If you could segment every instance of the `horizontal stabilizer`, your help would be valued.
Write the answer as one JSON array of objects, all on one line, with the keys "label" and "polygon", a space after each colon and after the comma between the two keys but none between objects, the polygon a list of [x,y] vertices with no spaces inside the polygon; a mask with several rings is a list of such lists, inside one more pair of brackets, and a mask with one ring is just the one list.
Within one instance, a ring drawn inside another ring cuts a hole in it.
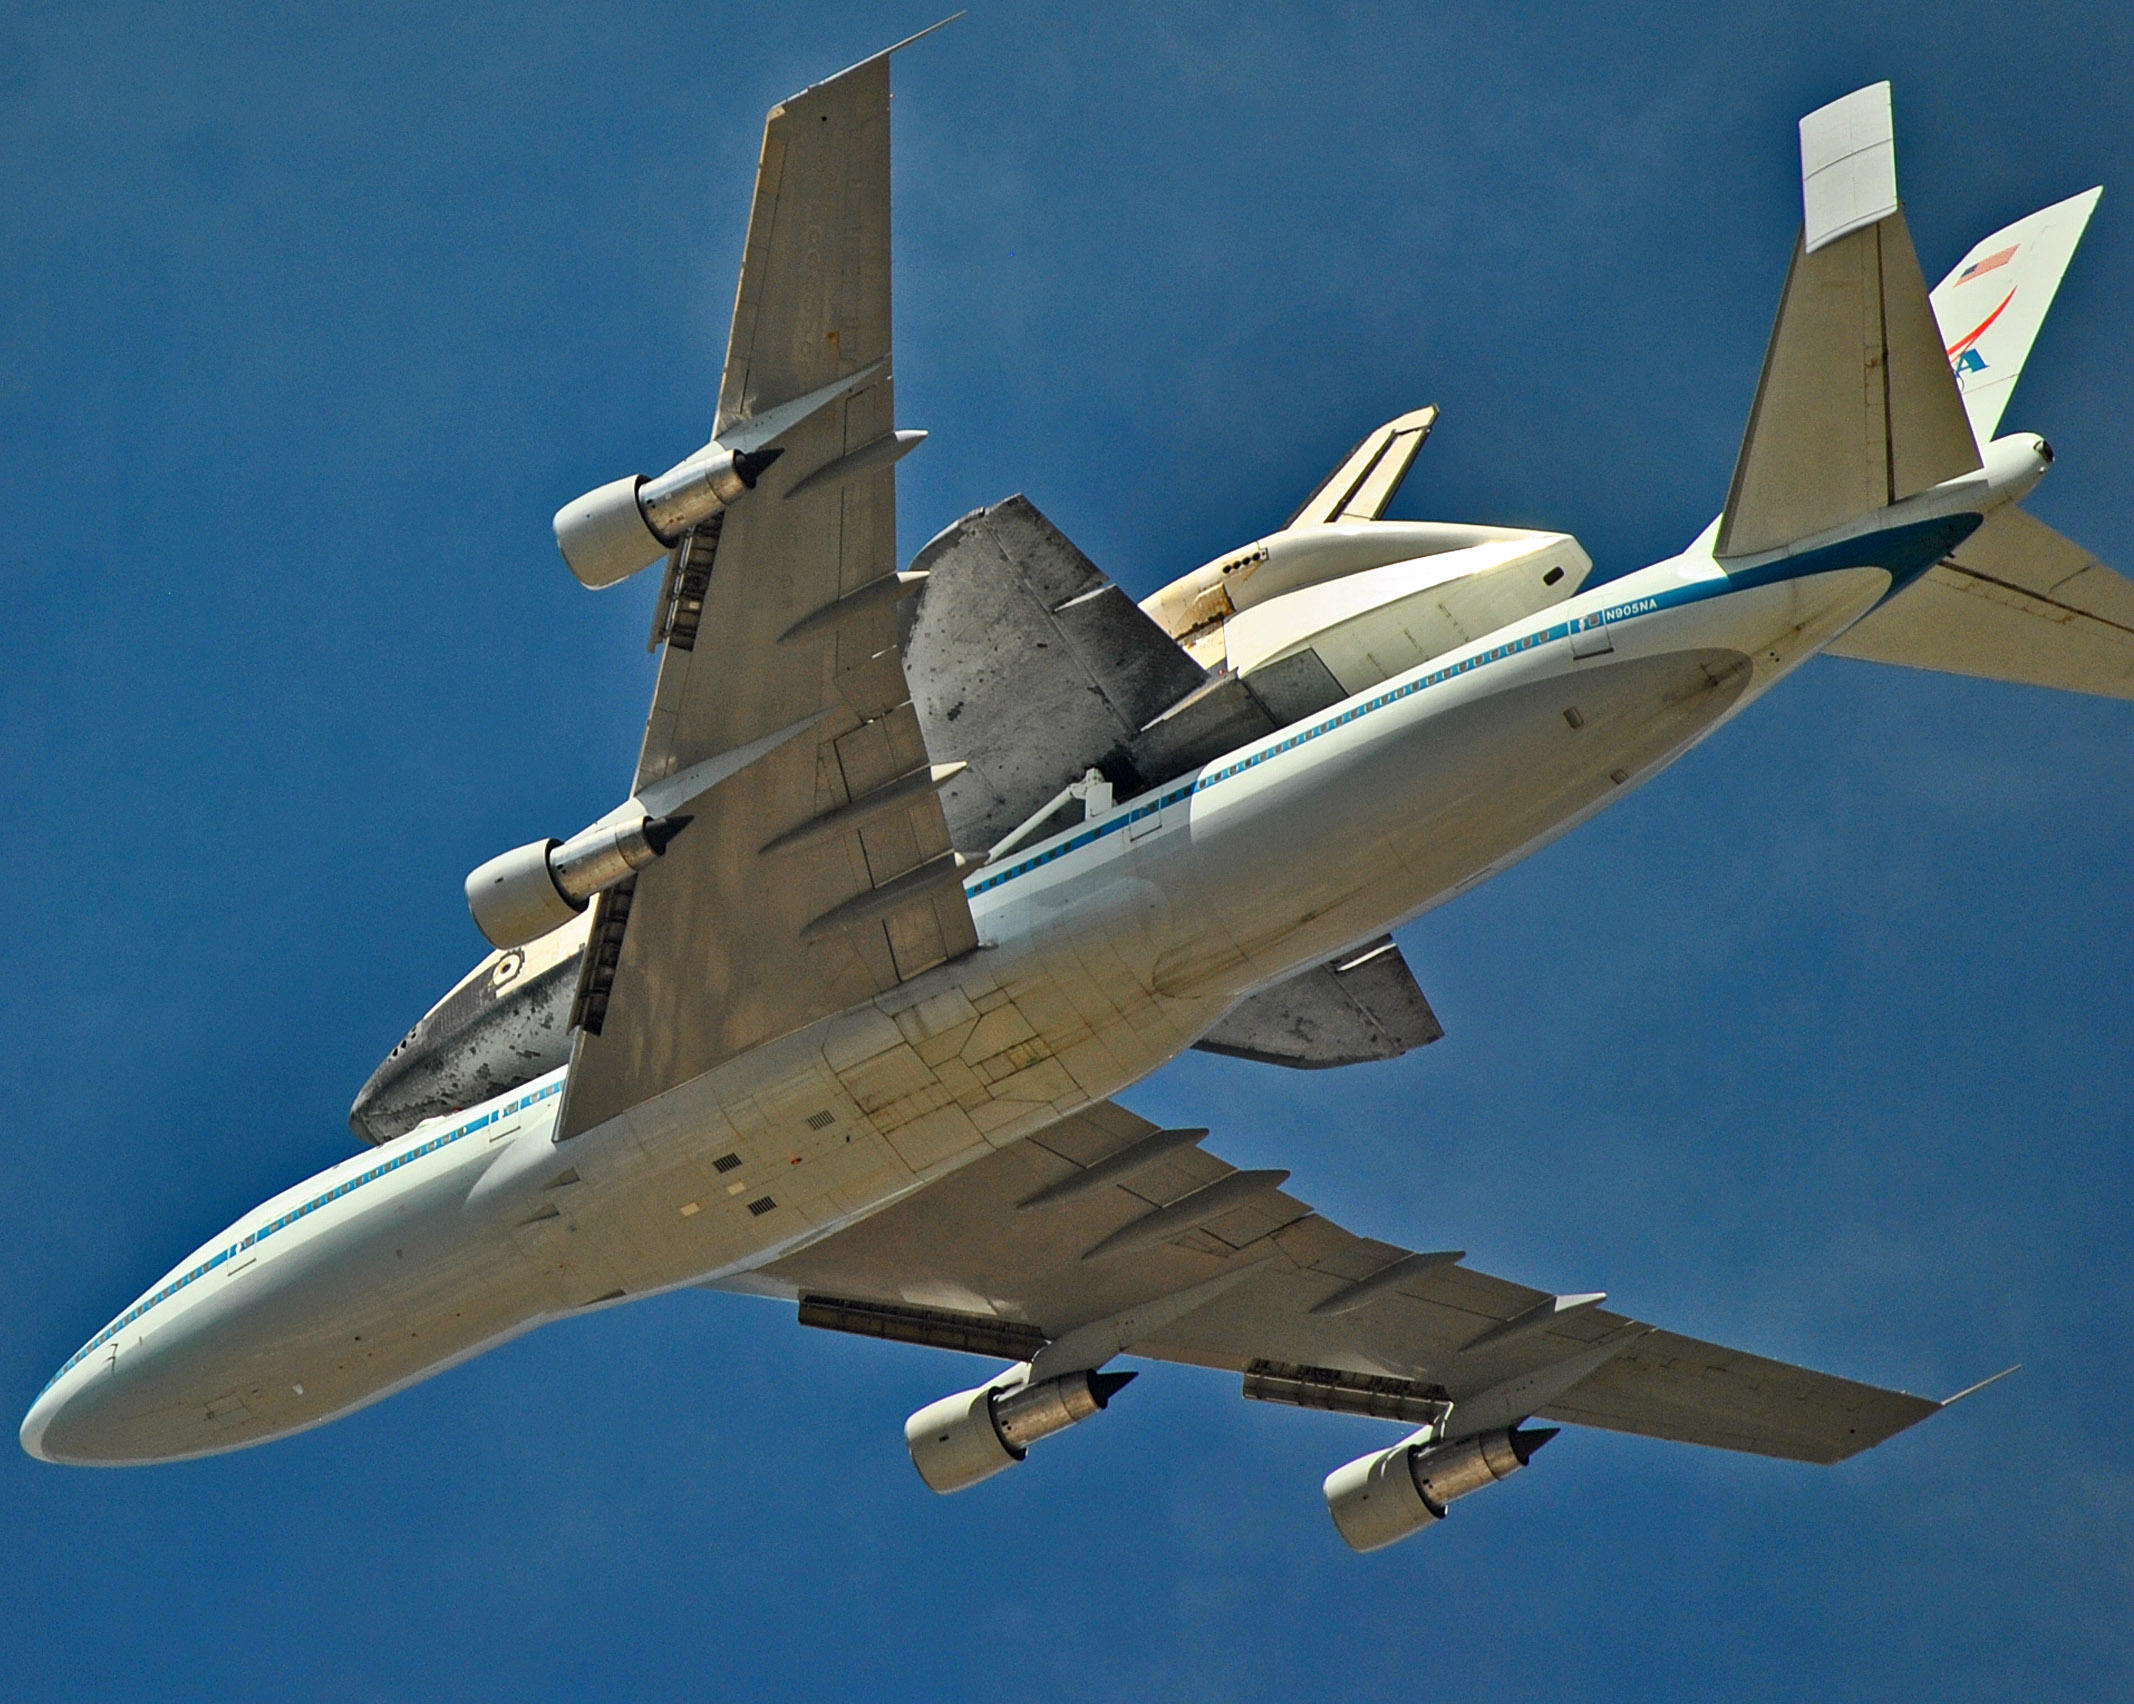
[{"label": "horizontal stabilizer", "polygon": [[1442,1037],[1443,1031],[1397,945],[1386,936],[1351,953],[1299,974],[1243,1002],[1195,1045],[1201,1050],[1295,1068],[1316,1069],[1395,1058]]},{"label": "horizontal stabilizer", "polygon": [[1409,412],[1375,429],[1355,448],[1291,518],[1283,530],[1309,525],[1379,519],[1397,492],[1438,416],[1434,405]]},{"label": "horizontal stabilizer", "polygon": [[2021,219],[1977,243],[1932,293],[1931,304],[1978,443],[1984,445],[1993,438],[2014,386],[2103,190],[2094,188]]},{"label": "horizontal stabilizer", "polygon": [[1835,655],[2134,700],[2134,584],[2012,503],[1995,511],[1955,552],[1891,601],[1872,612],[1828,648]]},{"label": "horizontal stabilizer", "polygon": [[1804,220],[1714,548],[1721,558],[1779,549],[1980,467],[1980,458],[1901,211],[1896,208],[1886,85],[1878,85],[1810,115],[1801,122]]},{"label": "horizontal stabilizer", "polygon": [[1891,86],[1885,81],[1854,92],[1806,116],[1799,122],[1804,200],[1804,248],[1810,254],[1899,212],[1895,170]]}]

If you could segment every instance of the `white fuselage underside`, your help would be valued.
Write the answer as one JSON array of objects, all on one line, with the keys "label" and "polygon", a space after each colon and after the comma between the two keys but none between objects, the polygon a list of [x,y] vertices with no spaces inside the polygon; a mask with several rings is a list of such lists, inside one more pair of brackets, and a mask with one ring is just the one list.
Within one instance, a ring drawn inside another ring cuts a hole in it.
[{"label": "white fuselage underside", "polygon": [[749,1286],[752,1271],[1155,1071],[1251,993],[1416,917],[1543,845],[1667,765],[1872,607],[1892,583],[1881,567],[1850,567],[1741,588],[1695,553],[1595,588],[977,872],[966,883],[983,947],[876,1000],[748,1053],[567,1144],[552,1141],[562,1072],[349,1160],[267,1202],[205,1245],[69,1361],[23,1422],[24,1447],[50,1459],[120,1464],[231,1450],[327,1421],[551,1319],[686,1284]]}]

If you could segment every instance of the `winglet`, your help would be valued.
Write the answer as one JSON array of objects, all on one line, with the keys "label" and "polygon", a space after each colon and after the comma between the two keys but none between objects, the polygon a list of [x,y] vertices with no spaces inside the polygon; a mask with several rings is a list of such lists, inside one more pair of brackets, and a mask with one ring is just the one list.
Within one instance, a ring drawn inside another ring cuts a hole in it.
[{"label": "winglet", "polygon": [[1810,255],[1847,234],[1877,223],[1898,211],[1891,85],[1885,81],[1858,90],[1809,114],[1799,121],[1806,251]]},{"label": "winglet", "polygon": [[1939,1408],[1945,1409],[2020,1370],[2022,1365],[2019,1362],[1940,1401]]}]

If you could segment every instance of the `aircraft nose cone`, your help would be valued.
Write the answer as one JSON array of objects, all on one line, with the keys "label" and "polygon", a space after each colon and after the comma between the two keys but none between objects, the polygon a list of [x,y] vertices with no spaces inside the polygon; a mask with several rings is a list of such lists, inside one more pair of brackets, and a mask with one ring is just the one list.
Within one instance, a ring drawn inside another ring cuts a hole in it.
[{"label": "aircraft nose cone", "polygon": [[69,1370],[36,1399],[20,1425],[19,1438],[24,1451],[36,1459],[61,1465],[122,1466],[177,1459],[214,1447],[202,1434],[201,1410],[176,1398],[147,1368],[148,1377],[121,1378],[103,1359],[94,1358]]},{"label": "aircraft nose cone", "polygon": [[18,1435],[22,1448],[33,1458],[52,1463],[71,1463],[94,1459],[80,1453],[90,1427],[85,1425],[89,1403],[79,1380],[64,1375],[38,1397],[22,1420]]}]

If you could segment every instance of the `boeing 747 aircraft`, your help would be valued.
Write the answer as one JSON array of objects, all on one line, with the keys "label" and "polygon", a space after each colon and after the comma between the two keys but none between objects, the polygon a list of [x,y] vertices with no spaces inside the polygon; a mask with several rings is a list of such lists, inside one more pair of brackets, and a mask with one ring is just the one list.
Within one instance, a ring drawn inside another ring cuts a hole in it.
[{"label": "boeing 747 aircraft", "polygon": [[987,1374],[905,1422],[916,1469],[937,1492],[973,1486],[1106,1407],[1130,1377],[1121,1356],[1229,1370],[1249,1397],[1401,1424],[1324,1483],[1339,1535],[1362,1551],[1428,1527],[1572,1424],[1827,1464],[1876,1445],[1944,1405],[1677,1335],[1606,1306],[1348,1231],[1284,1190],[1286,1171],[1234,1169],[1204,1149],[1205,1129],[1157,1129],[1114,1099],[1189,1047],[1306,1069],[1393,1058],[1439,1038],[1431,1008],[1389,932],[1487,879],[1643,785],[1820,651],[2134,698],[2134,587],[2019,507],[2053,460],[2044,438],[2000,429],[2004,407],[2099,194],[2078,194],[1984,239],[1930,293],[1897,198],[1889,85],[1866,87],[1800,121],[1803,224],[1724,509],[1677,557],[1608,575],[1565,533],[1382,518],[1436,417],[1423,407],[1374,430],[1282,527],[1134,602],[1020,496],[965,516],[898,570],[894,464],[924,437],[895,419],[890,286],[890,57],[884,53],[789,99],[768,116],[711,442],[656,478],[624,477],[564,506],[554,528],[570,571],[596,589],[656,568],[657,687],[626,799],[589,828],[502,854],[466,880],[473,917],[495,949],[384,1060],[351,1113],[363,1151],[241,1216],[101,1329],[61,1367],[21,1424],[23,1448],[53,1463],[144,1464],[234,1450],[326,1423],[549,1321],[692,1285],[784,1299],[804,1324],[989,1358]]}]

